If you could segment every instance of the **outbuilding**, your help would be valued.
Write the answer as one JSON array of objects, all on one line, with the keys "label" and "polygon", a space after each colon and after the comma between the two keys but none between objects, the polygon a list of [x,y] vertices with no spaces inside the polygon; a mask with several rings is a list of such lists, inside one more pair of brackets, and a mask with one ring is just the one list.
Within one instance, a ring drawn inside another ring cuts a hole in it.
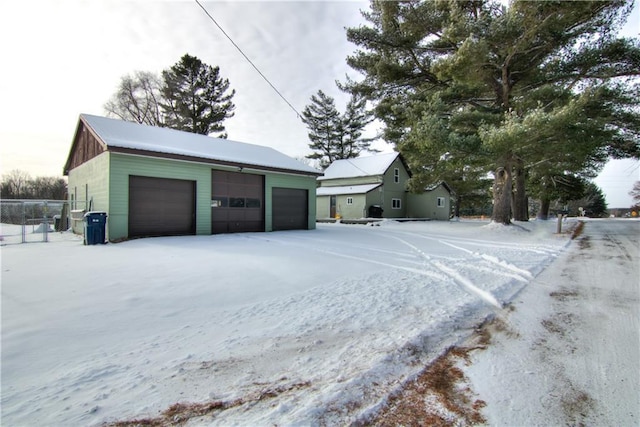
[{"label": "outbuilding", "polygon": [[107,239],[113,241],[135,237],[230,233],[237,232],[315,229],[316,210],[316,179],[321,172],[269,147],[249,144],[81,113],[64,171],[67,176],[74,230],[82,231],[82,214],[87,211],[107,211]]}]

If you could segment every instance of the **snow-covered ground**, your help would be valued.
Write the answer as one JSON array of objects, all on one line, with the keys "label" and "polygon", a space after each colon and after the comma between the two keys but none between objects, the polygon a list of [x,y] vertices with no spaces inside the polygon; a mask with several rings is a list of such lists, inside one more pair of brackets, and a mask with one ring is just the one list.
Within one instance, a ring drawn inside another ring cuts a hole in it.
[{"label": "snow-covered ground", "polygon": [[[377,226],[318,224],[318,230],[144,239],[115,244],[83,246],[81,238],[63,232],[49,235],[50,242],[2,246],[2,424],[14,426],[51,425],[97,425],[114,420],[152,418],[176,403],[218,402],[226,407],[190,421],[192,425],[346,424],[373,412],[388,396],[449,346],[464,341],[488,315],[509,316],[503,306],[519,302],[535,278],[570,246],[569,234],[555,235],[556,222],[530,222],[507,228],[479,221],[400,223],[388,221]],[[470,376],[476,382],[496,377],[496,370]],[[490,366],[496,366],[499,354],[484,353]],[[561,270],[547,281],[567,281]],[[520,327],[534,332],[539,323]],[[489,421],[496,420],[488,402]],[[565,230],[576,223],[566,222]]]}]

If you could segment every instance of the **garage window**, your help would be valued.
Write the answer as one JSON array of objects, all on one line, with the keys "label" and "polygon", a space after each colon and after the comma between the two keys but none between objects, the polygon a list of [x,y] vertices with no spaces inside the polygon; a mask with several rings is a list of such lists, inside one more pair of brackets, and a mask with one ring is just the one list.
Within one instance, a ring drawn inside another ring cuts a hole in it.
[{"label": "garage window", "polygon": [[234,208],[244,208],[245,206],[245,198],[231,197],[229,199],[229,207]]},{"label": "garage window", "polygon": [[392,209],[401,209],[401,199],[393,198],[392,201]]},{"label": "garage window", "polygon": [[257,198],[246,198],[245,201],[245,207],[250,208],[260,208],[261,206],[261,200]]}]

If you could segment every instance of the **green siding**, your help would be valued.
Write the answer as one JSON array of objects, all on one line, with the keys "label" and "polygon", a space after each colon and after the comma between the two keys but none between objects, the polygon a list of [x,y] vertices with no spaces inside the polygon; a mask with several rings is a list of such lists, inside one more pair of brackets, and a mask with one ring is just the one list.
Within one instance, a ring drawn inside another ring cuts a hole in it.
[{"label": "green siding", "polygon": [[[70,171],[68,178],[68,190],[71,204],[71,209],[78,209],[98,211],[109,211],[110,196],[109,191],[109,177],[108,168],[110,153],[106,152],[95,157]],[[83,233],[84,225],[82,221],[72,221],[72,226],[75,233]],[[108,237],[110,230],[110,222],[111,218],[108,217],[107,227],[106,231]]]},{"label": "green siding", "polygon": [[[408,216],[414,218],[428,218],[438,220],[449,220],[451,205],[450,195],[444,186],[440,185],[432,190],[419,194],[408,193],[408,201],[409,207]],[[437,197],[443,197],[445,202],[444,206],[441,207],[437,206]]]},{"label": "green siding", "polygon": [[111,229],[110,239],[124,238],[128,236],[129,188],[129,175],[188,180],[196,182],[196,235],[211,234],[211,165],[172,160],[112,153],[110,166],[111,174],[111,182],[110,186],[111,200],[109,218]]},{"label": "green siding", "polygon": [[[349,219],[358,219],[366,216],[366,194],[353,194],[351,195],[338,195],[336,198],[336,211],[342,218]],[[352,198],[353,202],[350,206],[347,202],[347,198]]]},{"label": "green siding", "polygon": [[272,189],[276,187],[300,189],[304,189],[308,190],[308,229],[316,229],[316,177],[312,176],[306,176],[290,175],[274,173],[267,173],[265,176],[265,231],[273,231],[272,198]]},{"label": "green siding", "polygon": [[[225,167],[217,167],[207,164],[106,152],[69,171],[69,189],[70,195],[76,190],[75,200],[82,202],[85,198],[85,185],[88,190],[88,196],[92,203],[91,209],[108,211],[107,238],[112,241],[128,237],[129,191],[129,175],[188,180],[196,182],[196,234],[201,235],[211,234],[211,169],[236,170]],[[302,189],[308,190],[308,229],[314,229],[316,218],[316,177],[246,170],[247,172],[265,175],[265,231],[272,231],[272,213],[271,194],[274,187]],[[81,222],[76,229],[81,233],[83,226]]]},{"label": "green siding", "polygon": [[339,178],[327,180],[318,180],[319,184],[323,187],[348,186],[378,183],[382,182],[382,177],[379,175],[373,175],[375,176],[370,176],[347,178]]},{"label": "green siding", "polygon": [[318,219],[323,219],[330,218],[330,196],[318,196],[316,200],[316,215]]},{"label": "green siding", "polygon": [[[398,157],[391,165],[384,174],[384,186],[383,190],[384,194],[383,204],[382,206],[384,210],[383,217],[388,218],[402,218],[407,216],[406,182],[409,178],[409,175],[400,159]],[[400,199],[400,209],[392,209],[392,199]],[[399,182],[396,183],[394,179],[395,169],[398,169],[399,173]]]},{"label": "green siding", "polygon": [[[368,211],[370,206],[374,205],[378,205],[384,208],[384,186],[381,186],[371,191],[366,194],[366,203],[365,203],[367,211],[367,217],[368,215]],[[386,217],[386,212],[383,212],[383,217]]]}]

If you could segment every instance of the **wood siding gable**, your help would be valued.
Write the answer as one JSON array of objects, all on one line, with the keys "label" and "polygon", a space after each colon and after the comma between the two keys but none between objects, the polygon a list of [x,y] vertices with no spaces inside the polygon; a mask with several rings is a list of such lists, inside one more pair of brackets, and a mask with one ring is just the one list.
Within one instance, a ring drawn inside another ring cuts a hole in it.
[{"label": "wood siding gable", "polygon": [[65,176],[69,174],[69,171],[81,165],[103,153],[107,150],[106,144],[102,141],[97,136],[85,122],[81,119],[78,124],[71,149],[63,172]]}]

